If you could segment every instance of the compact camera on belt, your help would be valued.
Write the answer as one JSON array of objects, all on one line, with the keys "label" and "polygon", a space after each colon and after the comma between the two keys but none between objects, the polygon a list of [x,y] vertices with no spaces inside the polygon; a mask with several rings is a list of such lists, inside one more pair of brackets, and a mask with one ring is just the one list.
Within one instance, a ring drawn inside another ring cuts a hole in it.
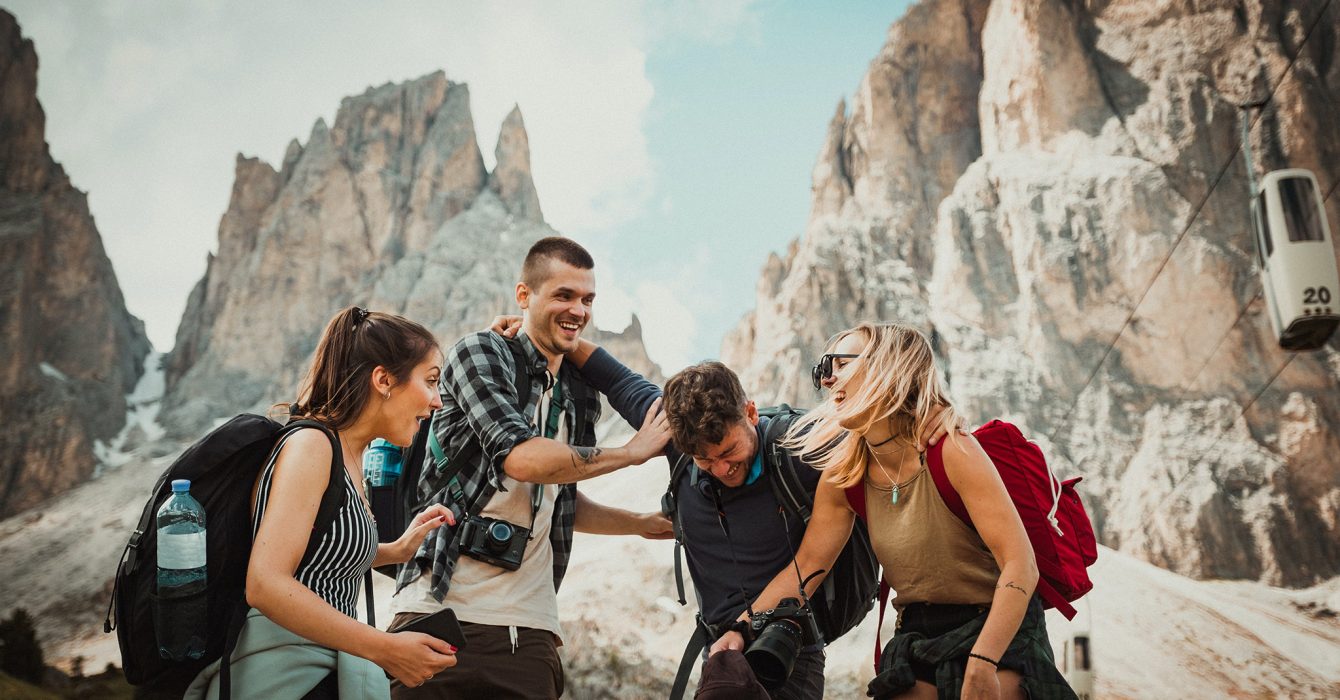
[{"label": "compact camera on belt", "polygon": [[475,515],[467,518],[460,528],[460,552],[476,559],[513,572],[520,568],[531,530],[503,520]]}]

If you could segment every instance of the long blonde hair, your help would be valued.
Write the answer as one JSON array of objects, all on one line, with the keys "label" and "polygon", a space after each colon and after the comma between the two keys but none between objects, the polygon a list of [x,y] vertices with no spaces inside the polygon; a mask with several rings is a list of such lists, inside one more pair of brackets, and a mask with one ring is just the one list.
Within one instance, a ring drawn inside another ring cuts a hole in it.
[{"label": "long blonde hair", "polygon": [[905,324],[864,322],[835,336],[829,347],[855,333],[866,340],[864,348],[844,369],[844,377],[835,388],[842,388],[857,376],[861,378],[859,390],[847,392],[840,406],[831,397],[794,423],[782,445],[803,455],[810,463],[827,472],[827,478],[841,489],[863,482],[871,451],[861,436],[883,420],[890,423],[895,440],[912,445],[932,421],[932,413],[938,407],[942,410],[933,420],[949,428],[950,439],[954,439],[953,426],[959,421],[941,381],[929,340],[919,331]]}]

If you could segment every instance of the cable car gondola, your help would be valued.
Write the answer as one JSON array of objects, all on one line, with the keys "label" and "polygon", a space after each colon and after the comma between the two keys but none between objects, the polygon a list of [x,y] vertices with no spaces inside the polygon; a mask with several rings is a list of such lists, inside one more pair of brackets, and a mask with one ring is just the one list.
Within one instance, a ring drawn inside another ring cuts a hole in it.
[{"label": "cable car gondola", "polygon": [[1340,276],[1319,186],[1312,172],[1302,169],[1285,169],[1266,173],[1252,199],[1251,214],[1268,315],[1281,348],[1291,351],[1315,350],[1326,344],[1340,322]]},{"label": "cable car gondola", "polygon": [[1077,631],[1071,633],[1069,638],[1064,640],[1058,662],[1058,668],[1067,682],[1080,700],[1092,700],[1094,691],[1094,677],[1090,652],[1089,634],[1085,631]]}]

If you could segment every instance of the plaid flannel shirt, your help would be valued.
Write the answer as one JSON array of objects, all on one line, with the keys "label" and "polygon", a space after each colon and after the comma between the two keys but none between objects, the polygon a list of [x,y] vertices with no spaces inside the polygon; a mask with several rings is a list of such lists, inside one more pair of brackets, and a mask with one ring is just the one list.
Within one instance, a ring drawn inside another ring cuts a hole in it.
[{"label": "plaid flannel shirt", "polygon": [[[439,387],[443,406],[434,416],[432,428],[447,455],[458,454],[469,441],[479,448],[457,476],[468,503],[486,504],[503,486],[503,461],[519,443],[542,434],[534,419],[542,395],[552,381],[545,359],[523,332],[518,336],[529,364],[530,396],[526,407],[518,407],[519,397],[516,390],[514,359],[505,339],[488,330],[463,337],[448,352]],[[445,525],[429,533],[409,564],[401,568],[397,581],[397,591],[428,572],[433,596],[440,602],[445,598],[460,552],[459,527]],[[554,588],[557,592],[569,564],[576,505],[576,484],[562,484],[555,503],[549,542],[553,549]],[[562,365],[559,374],[569,445],[595,446],[595,427],[601,410],[598,400],[580,408],[575,404],[572,383],[585,381],[566,363]],[[430,451],[419,482],[419,503],[424,507],[436,503],[449,504],[448,484],[441,478]],[[579,410],[586,410],[585,430],[578,436],[574,418]]]}]

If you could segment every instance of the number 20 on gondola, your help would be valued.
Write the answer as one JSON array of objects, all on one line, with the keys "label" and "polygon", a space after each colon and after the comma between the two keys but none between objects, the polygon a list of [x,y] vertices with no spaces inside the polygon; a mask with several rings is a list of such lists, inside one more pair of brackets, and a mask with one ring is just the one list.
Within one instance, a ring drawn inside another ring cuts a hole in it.
[{"label": "number 20 on gondola", "polygon": [[1308,351],[1323,347],[1340,323],[1340,279],[1330,231],[1315,176],[1308,170],[1289,169],[1270,172],[1264,176],[1251,208],[1252,220],[1268,315],[1281,348],[1291,351]]}]

